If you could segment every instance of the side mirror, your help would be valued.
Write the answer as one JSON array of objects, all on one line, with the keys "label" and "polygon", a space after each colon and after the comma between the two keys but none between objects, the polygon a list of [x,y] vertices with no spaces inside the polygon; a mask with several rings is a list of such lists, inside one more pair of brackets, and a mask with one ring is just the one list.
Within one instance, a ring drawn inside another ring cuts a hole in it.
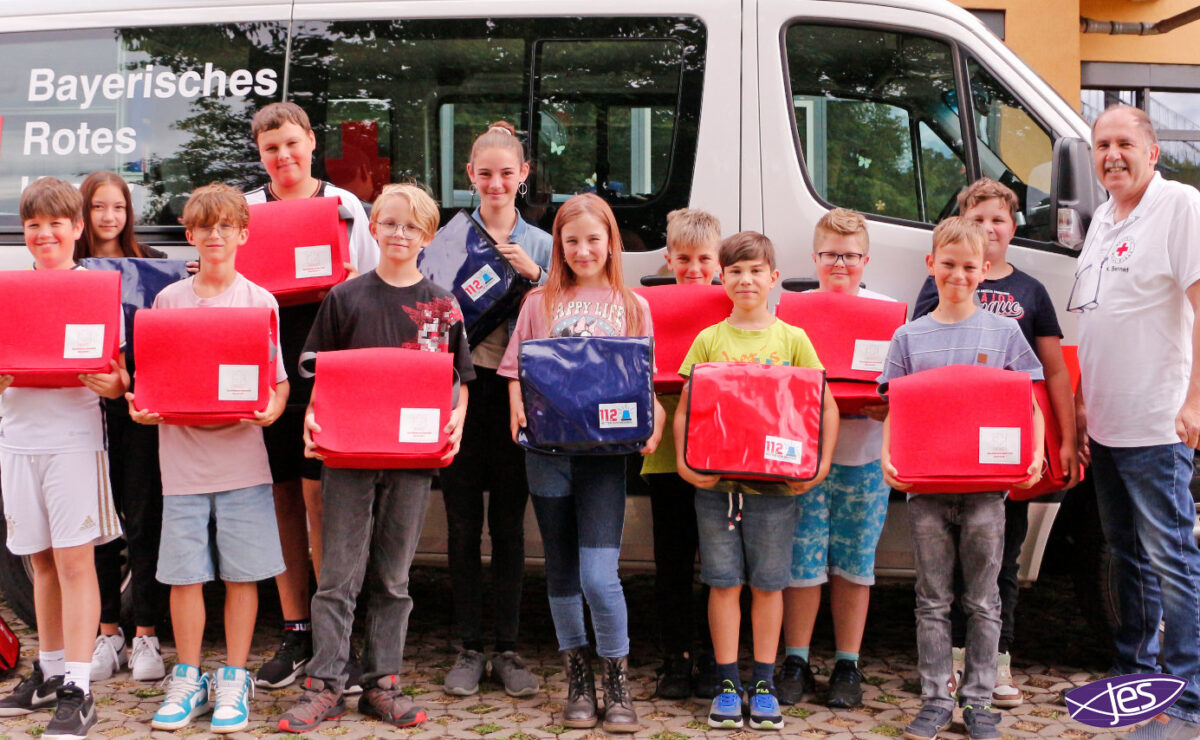
[{"label": "side mirror", "polygon": [[1051,181],[1051,198],[1050,221],[1057,225],[1057,243],[1076,251],[1081,248],[1094,211],[1105,200],[1105,193],[1094,176],[1090,143],[1076,137],[1063,137],[1054,142]]}]

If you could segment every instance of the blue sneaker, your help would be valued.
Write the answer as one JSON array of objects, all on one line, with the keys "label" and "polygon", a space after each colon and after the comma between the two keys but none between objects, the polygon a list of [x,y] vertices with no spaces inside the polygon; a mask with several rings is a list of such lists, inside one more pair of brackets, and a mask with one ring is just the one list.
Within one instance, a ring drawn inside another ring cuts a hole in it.
[{"label": "blue sneaker", "polygon": [[184,664],[178,664],[173,667],[164,701],[150,722],[152,728],[164,730],[174,730],[182,728],[191,723],[193,719],[211,711],[210,694],[211,679],[209,675],[203,672],[197,667]]},{"label": "blue sneaker", "polygon": [[778,730],[783,728],[783,718],[778,700],[774,693],[774,687],[764,680],[760,680],[752,687],[748,687],[746,691],[746,702],[748,706],[750,728],[755,729]]},{"label": "blue sneaker", "polygon": [[240,731],[249,724],[249,697],[254,693],[250,673],[244,668],[224,666],[215,673],[215,703],[211,725],[211,731],[215,733],[230,733]]},{"label": "blue sneaker", "polygon": [[738,688],[731,680],[723,680],[718,692],[712,701],[708,719],[709,727],[724,729],[739,729],[743,727],[742,699]]}]

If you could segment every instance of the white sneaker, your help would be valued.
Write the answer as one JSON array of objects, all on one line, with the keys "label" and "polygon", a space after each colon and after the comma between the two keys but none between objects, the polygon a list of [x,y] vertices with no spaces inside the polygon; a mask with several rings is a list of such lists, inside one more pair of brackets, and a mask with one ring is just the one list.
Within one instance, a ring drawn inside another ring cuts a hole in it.
[{"label": "white sneaker", "polygon": [[128,662],[134,680],[145,681],[163,679],[166,675],[166,671],[157,636],[134,636]]},{"label": "white sneaker", "polygon": [[1021,690],[1013,684],[1011,669],[1011,657],[1008,652],[997,654],[997,676],[993,694],[993,706],[1003,708],[1013,708],[1023,704],[1023,695]]},{"label": "white sneaker", "polygon": [[124,665],[126,661],[125,639],[119,627],[117,635],[97,635],[91,663],[90,676],[93,681],[108,679]]}]

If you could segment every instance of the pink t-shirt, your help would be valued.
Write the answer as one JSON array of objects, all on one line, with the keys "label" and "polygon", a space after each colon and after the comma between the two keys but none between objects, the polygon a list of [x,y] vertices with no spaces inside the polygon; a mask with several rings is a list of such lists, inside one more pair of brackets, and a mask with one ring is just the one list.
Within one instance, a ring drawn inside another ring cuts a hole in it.
[{"label": "pink t-shirt", "polygon": [[[215,493],[273,483],[261,427],[247,424],[230,424],[216,427],[196,427],[165,425],[159,426],[159,453],[164,495]],[[225,307],[269,307],[278,314],[278,304],[270,293],[238,274],[233,284],[221,294],[210,298],[201,298],[193,290],[194,276],[170,285],[155,298],[154,308]],[[287,380],[281,351],[276,351],[276,381],[282,382]]]},{"label": "pink t-shirt", "polygon": [[548,322],[544,308],[542,288],[531,291],[524,302],[507,348],[497,372],[501,376],[516,380],[518,376],[518,357],[520,344],[523,340],[556,337],[589,336],[653,336],[653,331],[648,303],[640,296],[634,295],[641,309],[642,325],[639,331],[627,331],[625,319],[626,310],[621,296],[609,288],[576,288],[568,295],[568,299],[556,306]]}]

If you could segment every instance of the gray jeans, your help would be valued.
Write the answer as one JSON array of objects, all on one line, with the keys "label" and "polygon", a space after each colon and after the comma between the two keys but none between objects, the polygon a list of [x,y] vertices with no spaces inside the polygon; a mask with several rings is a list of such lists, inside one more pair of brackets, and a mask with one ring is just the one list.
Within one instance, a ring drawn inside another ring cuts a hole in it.
[{"label": "gray jeans", "polygon": [[311,602],[314,654],[306,672],[339,692],[348,678],[345,669],[356,600],[366,577],[368,598],[367,607],[366,648],[362,657],[364,686],[383,676],[400,672],[412,600],[408,592],[410,567],[422,528],[431,487],[431,475],[426,471],[337,469],[325,467],[323,474],[323,550],[320,582]]},{"label": "gray jeans", "polygon": [[1003,550],[1005,513],[1002,493],[978,493],[960,495],[938,494],[916,495],[907,501],[916,569],[916,618],[919,674],[921,679],[923,703],[950,709],[955,705],[946,685],[952,670],[950,607],[954,594],[954,569],[956,558],[961,562],[963,577],[962,609],[967,619],[964,674],[959,690],[963,703],[978,706],[990,705],[996,677],[996,658],[1001,622],[999,592],[997,582]]}]

